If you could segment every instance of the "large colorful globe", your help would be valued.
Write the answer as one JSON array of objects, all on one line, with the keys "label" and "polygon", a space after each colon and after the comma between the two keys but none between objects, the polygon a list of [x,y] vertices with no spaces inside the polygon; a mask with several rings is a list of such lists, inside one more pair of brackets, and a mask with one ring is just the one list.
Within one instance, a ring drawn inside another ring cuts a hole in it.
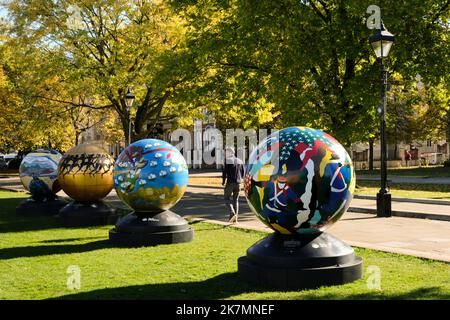
[{"label": "large colorful globe", "polygon": [[46,149],[38,149],[26,155],[20,164],[19,171],[21,181],[25,189],[30,192],[35,200],[51,199],[54,198],[56,193],[61,190],[57,178],[57,172],[58,164],[62,157],[60,153],[54,150]]},{"label": "large colorful globe", "polygon": [[303,127],[289,127],[276,132],[269,136],[254,150],[250,156],[245,178],[245,192],[247,200],[252,210],[262,222],[274,230],[283,234],[308,233],[314,233],[321,232],[338,220],[349,207],[355,187],[355,175],[350,156],[339,142],[328,134],[320,130]]},{"label": "large colorful globe", "polygon": [[86,203],[95,202],[105,197],[113,189],[113,176],[114,160],[104,149],[92,144],[82,144],[69,150],[60,161],[58,169],[58,180],[65,193],[77,201]]},{"label": "large colorful globe", "polygon": [[133,143],[126,148],[119,156],[116,162],[114,170],[114,183],[115,189],[120,199],[130,207],[138,212],[153,212],[155,213],[170,209],[173,206],[181,199],[187,187],[188,179],[188,169],[185,160],[180,152],[172,145],[164,141],[156,139],[144,139]]}]

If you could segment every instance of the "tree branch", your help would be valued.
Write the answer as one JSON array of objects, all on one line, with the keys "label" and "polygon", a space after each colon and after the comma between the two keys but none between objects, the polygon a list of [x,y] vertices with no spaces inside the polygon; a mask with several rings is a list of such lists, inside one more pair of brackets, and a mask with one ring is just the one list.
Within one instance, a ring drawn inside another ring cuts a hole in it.
[{"label": "tree branch", "polygon": [[270,73],[270,71],[268,69],[262,68],[258,66],[249,64],[239,64],[223,62],[219,61],[218,64],[223,66],[232,67],[236,67],[245,69],[249,69],[261,71],[266,73]]},{"label": "tree branch", "polygon": [[70,105],[74,108],[79,107],[84,107],[97,110],[106,109],[113,107],[113,104],[101,106],[95,106],[85,103],[76,103],[62,100],[58,99],[51,98],[39,95],[35,95],[32,97],[43,99],[50,101],[56,102],[64,104]]}]

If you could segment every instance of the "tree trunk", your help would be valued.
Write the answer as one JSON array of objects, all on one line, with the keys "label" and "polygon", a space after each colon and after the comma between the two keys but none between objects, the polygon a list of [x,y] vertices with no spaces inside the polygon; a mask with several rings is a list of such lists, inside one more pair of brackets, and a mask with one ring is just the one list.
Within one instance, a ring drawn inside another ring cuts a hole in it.
[{"label": "tree trunk", "polygon": [[[147,137],[149,132],[155,129],[158,123],[161,123],[161,115],[166,101],[170,95],[171,91],[167,90],[163,96],[157,99],[150,100],[152,89],[148,88],[147,94],[142,104],[133,107],[136,112],[134,120],[130,118],[130,114],[125,105],[125,101],[121,99],[117,100],[113,98],[108,99],[110,100],[119,116],[123,130],[126,144],[129,144],[138,139],[141,139]],[[119,91],[119,96],[122,96],[123,90]],[[153,124],[149,130],[148,126],[149,124]]]},{"label": "tree trunk", "polygon": [[81,134],[80,131],[76,130],[75,131],[75,139],[74,143],[75,141],[75,146],[77,146],[79,142],[80,134]]},{"label": "tree trunk", "polygon": [[373,158],[374,143],[374,139],[372,138],[370,139],[369,140],[369,170],[372,171],[373,169],[373,162],[374,156]]}]

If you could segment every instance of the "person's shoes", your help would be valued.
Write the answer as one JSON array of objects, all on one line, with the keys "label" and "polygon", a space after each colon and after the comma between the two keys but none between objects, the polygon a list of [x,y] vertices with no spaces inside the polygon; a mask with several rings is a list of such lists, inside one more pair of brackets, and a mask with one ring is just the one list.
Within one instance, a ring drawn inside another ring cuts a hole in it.
[{"label": "person's shoes", "polygon": [[230,220],[229,218],[229,223],[237,222],[237,217],[238,216],[235,215],[231,216]]}]

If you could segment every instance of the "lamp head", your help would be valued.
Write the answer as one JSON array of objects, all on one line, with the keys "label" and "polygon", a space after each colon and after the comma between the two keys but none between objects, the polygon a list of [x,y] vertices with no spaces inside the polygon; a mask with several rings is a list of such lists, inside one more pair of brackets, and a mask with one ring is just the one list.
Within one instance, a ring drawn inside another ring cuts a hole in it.
[{"label": "lamp head", "polygon": [[131,91],[129,87],[127,93],[125,96],[125,102],[128,109],[130,109],[133,105],[135,98],[134,94]]},{"label": "lamp head", "polygon": [[385,27],[383,21],[381,24],[381,29],[377,30],[377,32],[370,37],[369,36],[369,41],[372,46],[373,49],[377,58],[386,58],[389,54],[391,48],[395,40],[395,39],[394,35],[389,32]]}]

